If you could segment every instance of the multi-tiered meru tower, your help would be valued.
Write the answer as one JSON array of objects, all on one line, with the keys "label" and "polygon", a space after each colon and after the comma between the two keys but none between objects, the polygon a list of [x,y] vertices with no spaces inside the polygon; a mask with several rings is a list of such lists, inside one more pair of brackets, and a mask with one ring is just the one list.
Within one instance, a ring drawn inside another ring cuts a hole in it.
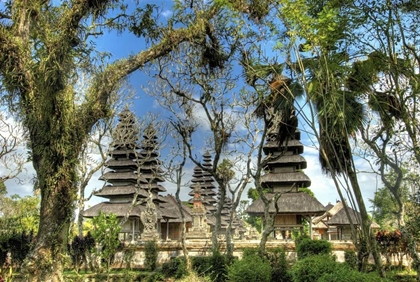
[{"label": "multi-tiered meru tower", "polygon": [[[274,216],[274,230],[273,237],[280,239],[290,239],[292,230],[302,230],[304,221],[311,222],[310,218],[314,216],[322,214],[325,210],[324,206],[315,198],[304,192],[300,192],[298,188],[308,188],[312,184],[309,178],[303,171],[307,165],[306,161],[301,155],[305,149],[300,141],[300,131],[296,129],[291,135],[279,144],[279,135],[282,134],[274,125],[269,131],[268,136],[263,148],[267,163],[265,168],[265,173],[261,178],[261,189],[268,191],[264,196],[270,201],[269,212],[271,216]],[[264,217],[264,202],[260,199],[256,199],[247,209],[247,214],[254,216]],[[278,197],[277,201],[277,205],[275,205],[275,197]],[[294,116],[296,122],[297,124],[297,118]]]}]

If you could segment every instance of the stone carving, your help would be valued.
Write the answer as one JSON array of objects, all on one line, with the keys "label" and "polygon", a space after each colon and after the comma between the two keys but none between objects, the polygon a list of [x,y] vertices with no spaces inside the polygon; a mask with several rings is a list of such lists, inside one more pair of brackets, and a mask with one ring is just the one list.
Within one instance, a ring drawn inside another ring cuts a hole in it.
[{"label": "stone carving", "polygon": [[151,240],[156,239],[160,237],[159,234],[156,229],[157,217],[156,207],[154,203],[153,202],[153,197],[151,193],[148,199],[147,200],[146,206],[144,211],[142,212],[140,217],[144,227],[143,232],[141,238],[147,240],[147,239]]}]

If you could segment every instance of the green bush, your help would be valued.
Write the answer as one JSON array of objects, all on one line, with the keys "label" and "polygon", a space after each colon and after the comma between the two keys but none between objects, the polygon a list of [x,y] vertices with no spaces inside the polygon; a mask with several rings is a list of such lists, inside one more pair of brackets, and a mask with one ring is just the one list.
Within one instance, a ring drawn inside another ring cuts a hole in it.
[{"label": "green bush", "polygon": [[390,281],[396,281],[392,279],[388,279],[380,278],[377,272],[366,273],[360,272],[354,269],[351,269],[347,263],[336,263],[336,266],[333,272],[324,273],[317,281],[320,282],[370,282],[383,281],[381,282]]},{"label": "green bush", "polygon": [[272,251],[268,252],[267,256],[271,267],[271,281],[276,282],[288,282],[292,281],[292,278],[291,274],[289,270],[288,263],[286,259],[286,254],[284,250],[280,248],[277,248]]},{"label": "green bush", "polygon": [[320,277],[326,273],[330,273],[334,272],[335,268],[337,267],[337,263],[334,258],[328,255],[316,255],[312,256],[309,256],[303,259],[299,260],[293,265],[292,270],[293,282],[313,282],[317,281]]},{"label": "green bush", "polygon": [[332,247],[331,243],[325,240],[314,240],[307,238],[305,238],[297,243],[296,248],[298,259],[303,259],[309,256],[318,255],[324,255],[322,254],[328,255],[331,253]]},{"label": "green bush", "polygon": [[211,279],[211,281],[218,282],[224,282],[226,279],[227,273],[228,271],[227,266],[228,268],[226,256],[222,255],[218,250],[215,250],[210,258],[210,262],[211,268],[209,275]]},{"label": "green bush", "polygon": [[153,240],[154,241],[149,241],[145,243],[145,250],[144,248],[145,256],[145,262],[144,262],[146,269],[153,271],[157,268],[157,262],[158,254],[159,252],[157,243]]},{"label": "green bush", "polygon": [[243,251],[243,258],[244,258],[248,256],[256,256],[261,254],[259,253],[261,253],[259,248],[244,248]]},{"label": "green bush", "polygon": [[151,272],[146,278],[141,280],[142,281],[148,282],[152,282],[165,281],[165,275],[163,273],[159,272]]},{"label": "green bush", "polygon": [[210,255],[206,257],[191,257],[191,260],[192,268],[198,275],[203,276],[209,275],[212,270],[211,259]]},{"label": "green bush", "polygon": [[271,268],[270,264],[268,260],[264,259],[257,255],[249,255],[240,260],[235,261],[229,268],[228,273],[228,281],[235,282],[271,282]]},{"label": "green bush", "polygon": [[23,232],[21,233],[0,233],[0,268],[6,261],[7,254],[10,250],[12,256],[13,262],[18,265],[22,264],[24,260],[29,252],[31,247],[31,243],[34,237],[33,231],[29,233]]},{"label": "green bush", "polygon": [[179,279],[188,274],[185,258],[183,257],[170,258],[172,259],[168,262],[163,264],[162,267],[162,273],[167,277],[172,277],[176,279]]},{"label": "green bush", "polygon": [[352,269],[357,269],[357,256],[355,252],[354,251],[350,251],[346,250],[344,255],[345,261],[346,264]]},{"label": "green bush", "polygon": [[303,240],[310,239],[311,239],[310,236],[304,233],[305,234],[302,234],[294,236],[295,244],[296,246],[300,244]]}]

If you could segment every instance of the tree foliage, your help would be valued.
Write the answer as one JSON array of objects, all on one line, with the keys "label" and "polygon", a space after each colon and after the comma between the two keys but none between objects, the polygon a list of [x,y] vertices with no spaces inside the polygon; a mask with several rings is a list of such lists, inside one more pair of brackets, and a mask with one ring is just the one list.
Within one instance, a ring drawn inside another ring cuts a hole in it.
[{"label": "tree foliage", "polygon": [[112,262],[115,254],[119,248],[121,244],[118,238],[121,228],[119,220],[115,214],[107,214],[101,212],[98,216],[93,218],[92,220],[94,227],[92,232],[92,236],[95,241],[96,245],[94,246],[92,251],[96,254],[97,257],[104,261],[107,272],[109,273]]},{"label": "tree foliage", "polygon": [[39,211],[40,200],[38,196],[28,196],[22,197],[18,195],[13,195],[9,197],[4,194],[0,194],[0,222],[2,226],[2,231],[6,233],[15,233],[28,232],[30,231],[37,235],[38,230],[39,220],[40,220]]}]

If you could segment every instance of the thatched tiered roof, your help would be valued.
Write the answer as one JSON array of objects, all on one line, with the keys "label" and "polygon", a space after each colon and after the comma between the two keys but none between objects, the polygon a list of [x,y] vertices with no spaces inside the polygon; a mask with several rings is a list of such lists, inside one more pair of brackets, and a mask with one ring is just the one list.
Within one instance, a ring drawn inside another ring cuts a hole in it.
[{"label": "thatched tiered roof", "polygon": [[[300,130],[290,131],[290,127],[276,127],[273,125],[269,130],[268,138],[263,148],[264,153],[268,156],[263,160],[267,162],[265,173],[261,178],[261,187],[270,190],[265,196],[270,200],[276,195],[281,195],[278,199],[276,204],[272,201],[269,208],[270,213],[274,213],[286,215],[310,215],[312,216],[319,215],[325,212],[324,206],[315,198],[303,192],[298,192],[298,188],[309,187],[311,184],[311,179],[301,170],[307,167],[306,160],[300,155],[304,148],[300,141]],[[247,208],[246,212],[252,215],[261,216],[264,214],[264,204],[261,199],[257,199]],[[297,126],[297,119],[294,115],[289,118],[294,121],[294,126]],[[286,136],[279,144],[280,136]],[[287,134],[283,132],[278,132],[282,129],[287,131]],[[274,209],[277,204],[278,210]]]},{"label": "thatched tiered roof", "polygon": [[98,179],[106,181],[104,187],[93,195],[109,199],[109,202],[104,202],[94,206],[84,212],[84,217],[90,217],[97,216],[100,211],[107,213],[114,213],[121,217],[129,216],[139,217],[146,205],[146,199],[150,197],[156,205],[156,209],[158,214],[158,218],[177,218],[170,211],[166,212],[163,208],[159,208],[159,204],[167,201],[157,193],[167,191],[159,182],[163,182],[162,172],[158,158],[156,137],[156,133],[150,125],[145,131],[141,146],[138,145],[138,129],[135,117],[127,108],[119,116],[119,122],[114,131],[109,156],[112,158],[104,164],[108,170]]},{"label": "thatched tiered roof", "polygon": [[[189,203],[193,203],[194,190],[196,186],[199,186],[202,202],[207,211],[208,214],[213,214],[216,210],[216,205],[215,205],[217,201],[215,197],[217,195],[216,191],[216,187],[214,184],[214,180],[210,172],[203,170],[200,166],[196,166],[193,173],[193,177],[191,180],[192,184],[190,186],[191,190],[188,195],[193,198],[190,198]],[[202,166],[210,170],[212,167],[211,156],[208,152],[203,155],[203,161]]]},{"label": "thatched tiered roof", "polygon": [[[324,213],[325,209],[323,205],[317,200],[313,197],[306,193],[302,192],[293,192],[289,193],[285,193],[280,196],[277,201],[278,210],[276,214],[289,214],[310,215],[314,215]],[[261,215],[261,211],[264,212],[264,204],[261,199],[257,199],[248,208],[246,212],[251,215]],[[275,213],[276,209],[273,201],[269,208],[269,213]],[[270,200],[276,195],[268,192],[265,196]]]}]

